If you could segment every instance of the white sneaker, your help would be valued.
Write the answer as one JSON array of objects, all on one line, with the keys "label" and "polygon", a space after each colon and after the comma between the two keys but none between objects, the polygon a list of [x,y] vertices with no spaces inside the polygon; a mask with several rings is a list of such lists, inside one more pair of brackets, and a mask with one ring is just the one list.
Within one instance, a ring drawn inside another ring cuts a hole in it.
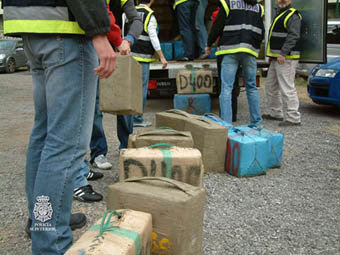
[{"label": "white sneaker", "polygon": [[107,170],[112,168],[112,164],[108,162],[105,156],[104,155],[100,155],[98,156],[94,159],[93,166],[103,170]]}]

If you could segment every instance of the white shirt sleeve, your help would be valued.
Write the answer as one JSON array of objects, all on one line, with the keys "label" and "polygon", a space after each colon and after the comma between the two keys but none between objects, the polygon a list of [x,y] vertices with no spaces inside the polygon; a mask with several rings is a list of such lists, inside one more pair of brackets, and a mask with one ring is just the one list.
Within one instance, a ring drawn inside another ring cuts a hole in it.
[{"label": "white shirt sleeve", "polygon": [[149,35],[153,48],[157,51],[161,50],[160,42],[159,41],[156,28],[157,28],[157,22],[154,16],[155,15],[152,15],[149,22],[148,27]]}]

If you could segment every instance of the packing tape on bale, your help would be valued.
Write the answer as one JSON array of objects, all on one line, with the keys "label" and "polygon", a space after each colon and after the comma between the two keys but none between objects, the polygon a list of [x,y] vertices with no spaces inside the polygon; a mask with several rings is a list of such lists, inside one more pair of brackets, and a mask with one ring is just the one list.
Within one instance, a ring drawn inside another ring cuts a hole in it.
[{"label": "packing tape on bale", "polygon": [[[106,232],[107,232],[123,237],[128,238],[134,241],[135,245],[135,251],[136,255],[140,255],[142,247],[141,243],[141,239],[139,233],[132,230],[125,229],[118,226],[116,226],[112,225],[111,221],[111,217],[114,215],[118,216],[118,220],[122,215],[122,214],[116,211],[111,210],[107,210],[103,216],[101,224],[94,225],[88,230],[92,231],[96,231],[99,230],[98,238],[99,237],[100,237]],[[106,218],[109,218],[105,221],[105,220]]]},{"label": "packing tape on bale", "polygon": [[[172,157],[171,152],[169,148],[173,147],[173,145],[164,143],[159,143],[161,144],[155,144],[147,147],[153,149],[153,148],[157,148],[157,149],[161,150],[161,151],[163,155],[163,159],[165,163],[166,167],[166,177],[171,179],[172,171]],[[167,148],[160,148],[162,147],[169,147]]]}]

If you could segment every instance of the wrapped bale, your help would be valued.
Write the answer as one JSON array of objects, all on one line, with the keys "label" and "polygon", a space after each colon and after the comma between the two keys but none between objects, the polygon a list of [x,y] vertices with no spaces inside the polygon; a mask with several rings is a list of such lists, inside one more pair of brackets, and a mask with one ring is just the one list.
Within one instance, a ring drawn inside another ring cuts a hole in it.
[{"label": "wrapped bale", "polygon": [[158,129],[140,132],[136,134],[131,134],[129,137],[128,148],[139,148],[148,146],[156,144],[165,143],[180,147],[184,147],[191,148],[193,147],[193,139],[190,132],[178,131],[173,129],[167,128]]},{"label": "wrapped bale", "polygon": [[265,129],[259,128],[253,125],[248,125],[250,126],[238,126],[237,128],[245,132],[246,135],[251,136],[255,136],[264,138],[268,140],[270,148],[270,150],[268,153],[268,162],[267,167],[270,168],[276,168],[281,166],[282,155],[284,142],[284,135],[280,133],[273,131]]},{"label": "wrapped bale", "polygon": [[227,152],[226,171],[231,174],[238,177],[247,176],[253,176],[267,173],[266,172],[268,167],[268,159],[270,152],[270,145],[268,139],[257,136],[248,135],[243,131],[237,128],[230,128],[228,135]]},{"label": "wrapped bale", "polygon": [[153,232],[152,255],[203,255],[202,242],[203,222],[205,198],[205,189],[166,178],[145,177],[130,179],[109,186],[107,197],[107,209],[126,208],[151,213],[153,221]]},{"label": "wrapped bale", "polygon": [[185,111],[192,114],[200,115],[211,112],[211,102],[210,95],[208,94],[195,94],[185,95],[175,94],[174,97],[174,108],[177,109]]},{"label": "wrapped bale", "polygon": [[180,94],[200,94],[213,93],[213,86],[214,82],[212,70],[206,69],[201,69],[193,68],[191,69],[185,69],[178,72],[176,76],[177,93]]},{"label": "wrapped bale", "polygon": [[201,154],[199,150],[191,148],[184,148],[161,144],[157,144],[146,148],[129,149],[121,150],[120,157],[120,180],[127,179],[133,177],[157,176],[170,178],[196,186],[202,186],[202,180],[204,171]]},{"label": "wrapped bale", "polygon": [[77,255],[81,254],[102,255],[116,254],[125,255],[147,255],[151,254],[152,240],[152,217],[150,213],[128,210],[119,210],[115,211],[107,211],[102,219],[98,220],[91,228],[82,235],[78,241],[74,243],[70,249],[66,253],[66,255]]},{"label": "wrapped bale", "polygon": [[110,77],[106,79],[101,79],[99,84],[100,88],[100,111],[113,114],[143,114],[143,110],[142,79],[142,66],[135,60],[131,56],[126,56],[118,55],[116,62],[116,69]]},{"label": "wrapped bale", "polygon": [[194,147],[200,150],[202,154],[203,163],[205,168],[206,172],[225,172],[225,159],[227,143],[226,144],[228,133],[228,128],[220,125],[208,119],[204,119],[200,117],[193,116],[187,119],[184,130],[186,131],[190,131],[193,137],[194,141]]},{"label": "wrapped bale", "polygon": [[169,127],[176,130],[183,131],[184,131],[185,125],[186,120],[192,116],[192,115],[184,111],[173,109],[162,112],[160,112],[156,113],[156,127],[160,128],[161,127]]}]

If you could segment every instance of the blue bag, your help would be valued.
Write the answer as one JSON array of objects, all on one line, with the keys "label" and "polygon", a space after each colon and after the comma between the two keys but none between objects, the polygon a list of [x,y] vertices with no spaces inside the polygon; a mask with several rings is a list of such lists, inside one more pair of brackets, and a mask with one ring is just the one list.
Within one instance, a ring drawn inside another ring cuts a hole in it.
[{"label": "blue bag", "polygon": [[268,161],[268,168],[271,168],[280,167],[281,165],[282,156],[284,140],[284,135],[274,131],[258,128],[254,125],[251,125],[247,126],[242,126],[236,127],[242,131],[244,131],[247,135],[251,136],[255,136],[265,138],[269,140],[270,147],[270,151]]},{"label": "blue bag", "polygon": [[165,60],[173,60],[173,44],[170,42],[164,42],[166,43],[161,43],[161,48],[165,58],[167,59]]},{"label": "blue bag", "polygon": [[184,57],[184,50],[183,41],[173,41],[174,58],[175,59],[179,59]]},{"label": "blue bag", "polygon": [[249,135],[243,131],[237,128],[230,128],[228,133],[227,150],[226,163],[225,167],[227,172],[235,176],[241,177],[244,176],[253,176],[263,174],[265,174],[267,170],[269,153],[270,149],[270,145],[268,139],[262,137]]},{"label": "blue bag", "polygon": [[217,49],[215,47],[211,49],[211,54],[210,54],[206,57],[209,59],[215,59],[216,57],[216,53]]},{"label": "blue bag", "polygon": [[187,112],[192,114],[201,115],[211,112],[211,102],[210,95],[208,94],[175,94],[174,97],[174,109],[179,109]]}]

